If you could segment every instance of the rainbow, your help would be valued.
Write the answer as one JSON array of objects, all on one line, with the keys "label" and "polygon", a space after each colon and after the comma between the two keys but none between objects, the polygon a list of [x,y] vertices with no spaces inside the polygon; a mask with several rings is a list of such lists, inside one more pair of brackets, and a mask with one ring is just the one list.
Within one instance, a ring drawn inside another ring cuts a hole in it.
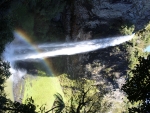
[{"label": "rainbow", "polygon": [[[24,31],[20,29],[15,29],[14,31],[14,35],[16,35],[24,42],[30,46],[36,51],[34,52],[40,53],[41,51],[37,48],[36,44],[35,44],[30,36]],[[52,65],[49,59],[45,58],[43,58],[43,62],[46,67],[48,68],[48,72],[52,75],[54,75],[54,71],[51,70],[53,70]]]},{"label": "rainbow", "polygon": [[[21,88],[20,91],[21,92],[24,91],[22,100],[23,104],[25,100],[29,96],[33,94],[33,100],[34,98],[37,103],[34,103],[41,106],[45,104],[49,105],[44,107],[46,107],[46,109],[49,109],[50,106],[51,108],[55,99],[53,96],[54,94],[59,93],[62,95],[63,99],[65,99],[63,91],[59,78],[56,76],[54,76],[58,73],[55,73],[55,72],[52,65],[51,59],[42,58],[44,59],[41,60],[44,65],[45,68],[47,69],[50,76],[46,78],[48,81],[45,82],[45,78],[46,77],[41,77],[39,76],[40,79],[37,79],[41,81],[41,82],[34,80],[35,85],[34,89],[32,85],[30,88],[30,84],[28,88],[28,82],[27,84],[27,88]],[[27,45],[33,50],[38,53],[41,53],[41,51],[42,50],[38,49],[37,44],[35,44],[30,36],[24,31],[20,29],[15,29],[13,33],[14,33],[14,37],[19,38],[19,40],[16,40],[14,40],[14,45],[15,43],[15,41],[17,41],[16,42],[20,40],[20,41],[24,42]],[[15,98],[14,97],[14,83],[13,78],[16,75],[20,73],[15,73],[13,77],[13,75],[13,73],[12,72],[12,76],[7,80],[5,90],[8,94],[8,98],[10,98],[13,102]],[[34,95],[35,91],[35,88],[38,92],[38,88],[37,88],[39,84],[43,87],[46,87],[44,88],[43,88],[39,91],[43,90],[42,91],[46,92],[45,94],[43,94],[40,92],[39,95],[41,95],[42,94],[42,96],[46,95],[47,97],[47,91],[48,92],[50,97],[48,97],[48,100],[40,100],[38,97],[37,93],[36,91],[36,95]],[[24,87],[26,87],[26,81],[25,84],[24,85],[23,83]],[[21,95],[23,94],[19,93],[19,95]],[[49,100],[49,99],[51,99],[51,103]],[[37,107],[36,109],[38,110],[39,108]],[[12,65],[12,69],[13,71],[13,67]],[[51,85],[48,87],[46,86]],[[21,84],[16,84],[19,85]],[[25,93],[26,92],[28,93]]]}]

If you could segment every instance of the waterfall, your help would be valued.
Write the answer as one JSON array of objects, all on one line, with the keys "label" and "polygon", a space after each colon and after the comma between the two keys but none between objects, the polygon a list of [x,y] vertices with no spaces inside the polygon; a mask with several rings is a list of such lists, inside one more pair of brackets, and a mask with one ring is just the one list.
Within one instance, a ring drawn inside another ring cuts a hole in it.
[{"label": "waterfall", "polygon": [[25,42],[18,42],[20,41],[18,37],[15,37],[15,40],[9,44],[7,46],[6,44],[5,50],[3,54],[3,59],[6,61],[10,62],[10,67],[11,65],[10,71],[12,74],[11,78],[13,82],[16,82],[25,75],[27,71],[23,69],[15,69],[15,62],[19,60],[23,61],[28,60],[32,60],[34,61],[42,59],[46,57],[52,57],[62,55],[72,55],[77,54],[84,53],[112,46],[118,45],[127,41],[128,41],[134,37],[134,34],[132,34],[132,35],[116,37],[112,37],[106,38],[89,40],[85,41],[75,42],[55,43],[40,44],[36,46]]},{"label": "waterfall", "polygon": [[17,60],[40,59],[48,57],[52,57],[62,55],[72,55],[77,54],[84,53],[100,49],[121,44],[122,43],[128,41],[133,38],[134,34],[132,34],[132,35],[116,37],[105,38],[101,39],[96,39],[84,41],[77,42],[73,42],[57,43],[43,44],[37,45],[34,47],[30,47],[29,45],[21,44],[17,43],[17,44],[12,43],[6,46],[6,50],[3,54],[4,58],[10,62],[17,61]]}]

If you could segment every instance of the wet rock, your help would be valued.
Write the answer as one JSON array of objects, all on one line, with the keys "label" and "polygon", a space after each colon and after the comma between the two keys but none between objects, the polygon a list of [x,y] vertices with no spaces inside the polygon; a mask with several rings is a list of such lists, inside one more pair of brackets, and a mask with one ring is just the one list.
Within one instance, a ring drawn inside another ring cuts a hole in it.
[{"label": "wet rock", "polygon": [[[70,40],[77,40],[80,38],[78,37],[81,33],[81,29],[82,30],[86,33],[90,33],[88,32],[91,31],[95,34],[100,32],[100,34],[103,34],[104,31],[102,30],[106,29],[105,32],[108,31],[109,27],[111,28],[112,26],[115,27],[120,26],[124,23],[122,22],[127,22],[135,26],[135,32],[138,30],[143,29],[145,26],[150,20],[150,1],[148,0],[91,0],[93,1],[85,0],[76,0],[72,2],[71,1],[71,5],[66,6],[66,8],[63,14],[62,13],[62,18],[67,35],[71,36],[70,37]],[[118,28],[113,28],[113,30],[120,29]],[[95,33],[93,32],[94,30],[95,32]],[[56,19],[58,18],[57,16]]]}]

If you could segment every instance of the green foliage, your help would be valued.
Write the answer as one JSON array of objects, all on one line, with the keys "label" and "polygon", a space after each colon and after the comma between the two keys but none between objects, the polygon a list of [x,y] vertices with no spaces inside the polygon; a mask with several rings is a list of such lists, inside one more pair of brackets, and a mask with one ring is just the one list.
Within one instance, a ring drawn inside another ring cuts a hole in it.
[{"label": "green foliage", "polygon": [[[148,54],[147,52],[144,52],[144,50],[150,43],[150,35],[149,24],[144,28],[146,29],[141,30],[136,33],[134,38],[128,43],[124,44],[124,46],[127,51],[128,56],[127,59],[129,64],[128,66],[130,70],[131,68],[131,70],[135,68],[136,64],[139,64],[139,62],[138,58],[140,57],[144,57],[146,58]],[[128,75],[132,77],[133,75],[131,72],[127,74],[130,74]]]},{"label": "green foliage", "polygon": [[[150,44],[150,29],[147,29],[150,27],[146,27],[146,28],[138,32],[137,34],[140,38],[139,46],[141,47],[145,47],[144,48]],[[146,25],[149,26],[150,24]]]},{"label": "green foliage", "polygon": [[25,85],[23,100],[23,102],[24,104],[26,99],[31,97],[31,95],[34,100],[34,104],[37,106],[39,106],[39,107],[38,107],[37,107],[36,111],[40,111],[40,107],[42,106],[44,106],[41,109],[44,107],[45,107],[45,110],[47,110],[51,108],[55,99],[53,96],[54,94],[59,93],[63,96],[63,93],[58,79],[56,78],[58,77],[54,77],[50,76],[43,72],[39,71],[37,76],[27,75],[25,79],[25,84],[23,85]]},{"label": "green foliage", "polygon": [[54,95],[55,97],[54,106],[56,106],[60,109],[58,109],[54,112],[59,113],[64,109],[65,105],[63,101],[63,97],[58,93]]},{"label": "green foliage", "polygon": [[133,77],[129,78],[128,79],[126,82],[127,83],[123,85],[122,89],[127,93],[129,101],[134,102],[139,102],[139,106],[137,107],[130,108],[129,111],[132,113],[138,112],[139,113],[146,113],[150,111],[150,101],[149,103],[150,97],[150,69],[149,71],[150,67],[150,56],[148,56],[146,60],[144,57],[140,57],[138,58],[139,62],[140,63],[135,66],[135,69],[132,69],[131,72],[133,75]]},{"label": "green foliage", "polygon": [[120,24],[119,32],[123,35],[129,35],[133,34],[134,30],[135,30],[135,26],[131,23],[128,21],[123,21],[121,25]]},{"label": "green foliage", "polygon": [[124,26],[121,26],[120,31],[121,34],[126,35],[131,35],[133,32],[135,28],[135,26],[134,25],[130,26],[126,25],[122,25]]},{"label": "green foliage", "polygon": [[[69,76],[65,74],[64,74],[60,76],[59,76],[61,84],[61,85],[63,88],[63,90],[65,98],[65,108],[62,112],[80,113],[84,112],[88,113],[93,112],[93,113],[98,112],[105,112],[109,109],[105,105],[101,103],[103,98],[104,92],[103,93],[102,89],[100,93],[98,89],[94,84],[94,81],[92,80],[88,80],[83,78],[79,78],[76,80],[71,80],[67,78]],[[107,104],[109,103],[104,103]]]},{"label": "green foliage", "polygon": [[8,98],[13,101],[14,101],[13,88],[13,80],[12,82],[11,78],[8,78],[5,82],[4,87],[5,85],[4,90],[6,94],[6,98]]},{"label": "green foliage", "polygon": [[[2,99],[1,97],[1,102],[3,102],[3,105],[6,105],[4,106],[0,106],[0,109],[1,113],[7,113],[5,112],[16,113],[37,113],[35,110],[36,108],[34,104],[34,100],[33,102],[32,98],[27,99],[26,104],[22,104],[18,102],[13,102],[10,100],[5,98],[4,97],[2,101]],[[6,101],[3,101],[4,99]]]},{"label": "green foliage", "polygon": [[14,113],[22,112],[23,113],[35,113],[35,109],[34,100],[33,102],[32,98],[27,99],[25,103],[26,104],[22,104],[18,102],[13,102],[10,100],[6,98],[6,95],[4,91],[4,83],[6,80],[10,75],[9,68],[10,68],[8,63],[5,62],[0,59],[0,112],[3,113],[9,112]]},{"label": "green foliage", "polygon": [[4,91],[4,83],[6,79],[10,76],[9,67],[8,63],[5,62],[0,59],[0,111],[3,112],[2,108],[3,109],[5,107],[7,107],[7,103],[8,99],[6,99],[6,95]]},{"label": "green foliage", "polygon": [[[34,110],[36,110],[36,106],[34,104],[34,100],[31,98],[33,97],[29,98],[28,98],[25,103],[26,104],[22,104],[18,102],[14,102],[13,104],[15,109],[16,109],[14,112],[15,113],[21,112],[24,113],[38,113]],[[13,112],[12,112],[12,113],[13,113]]]},{"label": "green foliage", "polygon": [[106,74],[109,74],[110,73],[112,69],[111,68],[107,68],[104,70]]},{"label": "green foliage", "polygon": [[55,111],[55,113],[61,113],[61,111],[65,108],[65,104],[63,100],[63,97],[58,93],[53,95],[55,96],[55,98],[54,105],[53,103],[53,108],[45,112],[46,113],[50,112],[51,111]]},{"label": "green foliage", "polygon": [[4,86],[4,83],[6,80],[10,75],[9,69],[10,67],[8,63],[3,61],[2,60],[0,57],[0,90],[3,91],[4,89],[3,90]]}]

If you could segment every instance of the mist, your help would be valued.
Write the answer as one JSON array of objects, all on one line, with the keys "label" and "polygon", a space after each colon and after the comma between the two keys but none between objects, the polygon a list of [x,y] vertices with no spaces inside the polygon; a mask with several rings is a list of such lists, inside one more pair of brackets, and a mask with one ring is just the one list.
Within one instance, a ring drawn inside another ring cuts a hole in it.
[{"label": "mist", "polygon": [[116,37],[113,37],[101,39],[96,39],[84,41],[76,42],[57,43],[44,44],[40,44],[33,47],[28,45],[23,45],[18,43],[14,45],[13,46],[13,42],[10,44],[6,46],[6,50],[3,55],[5,59],[11,62],[13,62],[19,60],[27,60],[36,59],[40,59],[48,57],[53,57],[61,55],[72,55],[77,54],[84,53],[100,49],[112,46],[118,45],[129,40],[133,38],[134,34],[132,34],[132,35]]}]

